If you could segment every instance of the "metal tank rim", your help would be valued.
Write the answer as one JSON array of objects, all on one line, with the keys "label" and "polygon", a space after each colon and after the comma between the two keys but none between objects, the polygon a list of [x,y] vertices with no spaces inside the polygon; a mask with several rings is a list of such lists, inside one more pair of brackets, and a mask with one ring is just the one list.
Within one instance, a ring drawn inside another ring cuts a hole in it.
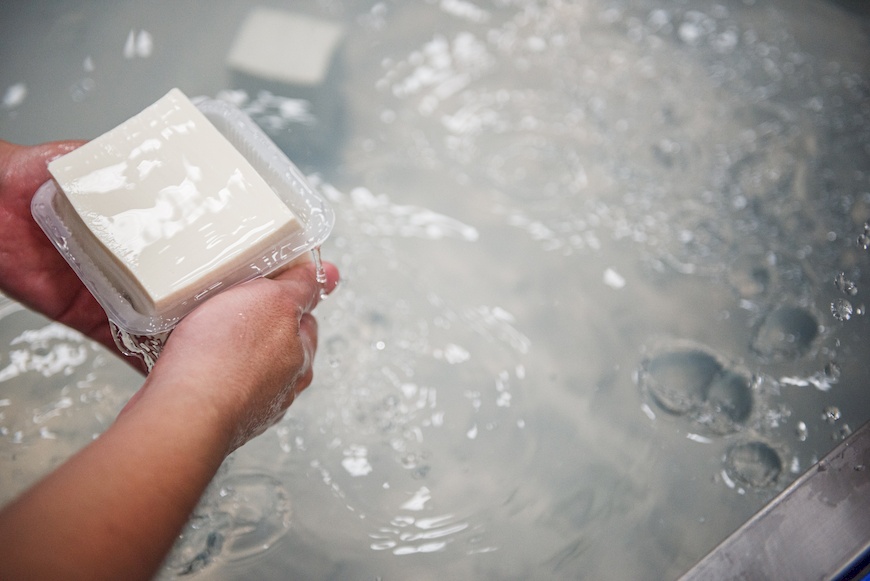
[{"label": "metal tank rim", "polygon": [[819,579],[845,581],[870,579],[870,421],[852,434],[825,457],[809,469],[681,577],[679,581],[698,581],[708,579]]}]

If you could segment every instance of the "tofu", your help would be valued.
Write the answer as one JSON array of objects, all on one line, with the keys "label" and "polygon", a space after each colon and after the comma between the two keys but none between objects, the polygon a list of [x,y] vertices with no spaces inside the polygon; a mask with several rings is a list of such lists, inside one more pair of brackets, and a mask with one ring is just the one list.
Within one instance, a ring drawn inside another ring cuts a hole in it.
[{"label": "tofu", "polygon": [[346,108],[344,94],[345,65],[343,51],[347,31],[343,24],[281,9],[258,6],[252,8],[241,22],[226,57],[229,85],[243,95],[244,109],[278,146],[298,164],[321,167],[336,163],[345,129]]},{"label": "tofu", "polygon": [[344,30],[341,25],[327,21],[271,8],[257,7],[248,14],[233,44],[226,62],[230,68],[249,75],[294,86],[316,86],[321,84],[326,77],[334,54],[344,34]]},{"label": "tofu", "polygon": [[48,168],[59,192],[55,202],[57,214],[93,262],[137,312],[154,316],[221,285],[224,277],[256,260],[303,226],[301,222],[248,161],[177,88],[129,120],[83,146],[49,163]]}]

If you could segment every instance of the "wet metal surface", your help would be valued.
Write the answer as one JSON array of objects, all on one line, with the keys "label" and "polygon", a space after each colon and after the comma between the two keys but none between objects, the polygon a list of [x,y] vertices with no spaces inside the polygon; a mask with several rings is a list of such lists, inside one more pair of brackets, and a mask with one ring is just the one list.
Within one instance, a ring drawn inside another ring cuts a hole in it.
[{"label": "wet metal surface", "polygon": [[866,424],[780,494],[763,509],[682,577],[680,581],[698,581],[710,579],[808,579],[855,579],[850,566],[868,553],[870,542],[870,424]]}]

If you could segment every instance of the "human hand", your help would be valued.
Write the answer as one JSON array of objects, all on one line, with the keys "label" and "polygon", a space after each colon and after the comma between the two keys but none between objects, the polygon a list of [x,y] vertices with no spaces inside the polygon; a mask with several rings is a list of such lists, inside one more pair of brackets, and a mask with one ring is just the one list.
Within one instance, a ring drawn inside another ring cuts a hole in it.
[{"label": "human hand", "polygon": [[161,355],[143,386],[104,433],[0,512],[0,578],[152,579],[201,495],[228,453],[273,423],[312,380],[311,364],[317,342],[317,326],[310,312],[318,302],[321,288],[328,292],[335,288],[339,274],[333,265],[325,264],[327,283],[322,287],[317,283],[313,265],[301,263],[270,279],[257,279],[232,288],[210,299],[182,320],[170,336]]},{"label": "human hand", "polygon": [[121,414],[147,401],[213,413],[220,424],[230,432],[228,452],[240,446],[279,420],[298,394],[310,384],[313,378],[312,365],[317,343],[317,324],[311,312],[319,301],[322,289],[329,293],[338,285],[338,269],[330,263],[324,263],[327,279],[323,285],[317,282],[313,263],[303,263],[290,268],[271,279],[256,279],[230,289],[210,299],[184,318],[172,332],[145,384]]},{"label": "human hand", "polygon": [[[38,188],[50,178],[47,166],[49,161],[82,145],[83,141],[68,141],[48,143],[34,146],[20,146],[0,140],[0,290],[35,311],[77,330],[117,352],[108,323],[107,315],[62,256],[56,250],[32,217],[30,206],[32,198]],[[130,359],[131,364],[136,364],[136,360]]]},{"label": "human hand", "polygon": [[[79,578],[152,578],[195,505],[227,454],[276,422],[298,394],[312,382],[312,362],[317,344],[317,325],[311,313],[323,291],[331,292],[339,281],[336,267],[326,262],[326,284],[317,283],[313,264],[298,264],[269,279],[255,279],[214,296],[183,319],[172,332],[149,377],[114,422],[104,433],[0,512],[0,577]],[[114,349],[105,313],[31,218],[30,203],[33,193],[48,178],[47,161],[81,144],[72,141],[24,148],[0,141],[0,289],[30,307],[78,330]]]}]

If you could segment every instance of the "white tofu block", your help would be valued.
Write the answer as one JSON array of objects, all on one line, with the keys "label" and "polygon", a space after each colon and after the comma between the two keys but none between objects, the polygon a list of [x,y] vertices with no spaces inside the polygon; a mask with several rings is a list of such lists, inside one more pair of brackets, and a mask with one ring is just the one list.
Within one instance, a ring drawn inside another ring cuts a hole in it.
[{"label": "white tofu block", "polygon": [[141,313],[156,314],[220,284],[224,275],[258,258],[267,249],[301,227],[300,221],[244,157],[178,89],[174,90],[118,127],[50,163],[48,168],[59,190],[56,209],[73,236],[121,294]]},{"label": "white tofu block", "polygon": [[344,33],[343,27],[335,23],[271,8],[257,7],[249,13],[238,34],[228,56],[227,62],[230,68],[264,79],[293,85],[314,86],[321,84],[326,76],[334,53]]}]

